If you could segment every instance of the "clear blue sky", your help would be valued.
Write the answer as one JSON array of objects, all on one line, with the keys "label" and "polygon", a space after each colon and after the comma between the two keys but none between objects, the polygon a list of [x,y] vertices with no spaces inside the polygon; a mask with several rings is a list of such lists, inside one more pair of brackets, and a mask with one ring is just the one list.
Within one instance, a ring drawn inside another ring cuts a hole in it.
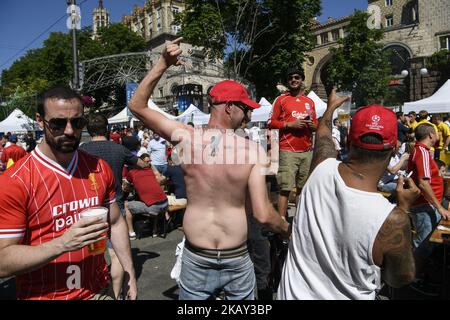
[{"label": "clear blue sky", "polygon": [[[49,33],[58,31],[67,32],[66,23],[67,16],[66,11],[67,7],[66,0],[0,0],[0,71],[11,66],[11,64],[25,54],[29,49],[41,47],[44,40],[48,38]],[[366,10],[367,6],[367,0],[322,0],[322,15],[318,18],[321,22],[326,21],[328,17],[332,17],[336,18],[351,14],[356,9]],[[110,11],[110,18],[112,22],[119,22],[123,15],[129,15],[132,11],[134,5],[142,5],[146,0],[103,0],[104,6]],[[92,24],[92,10],[98,6],[98,0],[76,0],[81,9],[82,21],[82,27],[89,26]]]}]

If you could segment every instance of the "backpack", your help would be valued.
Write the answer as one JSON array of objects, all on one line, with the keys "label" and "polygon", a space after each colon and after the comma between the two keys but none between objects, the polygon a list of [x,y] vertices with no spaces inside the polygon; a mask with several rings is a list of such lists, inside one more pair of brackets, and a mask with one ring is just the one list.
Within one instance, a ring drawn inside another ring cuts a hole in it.
[{"label": "backpack", "polygon": [[153,226],[152,221],[146,217],[142,217],[139,215],[137,215],[133,217],[133,227],[135,232],[138,239],[146,237],[151,237],[153,233]]}]

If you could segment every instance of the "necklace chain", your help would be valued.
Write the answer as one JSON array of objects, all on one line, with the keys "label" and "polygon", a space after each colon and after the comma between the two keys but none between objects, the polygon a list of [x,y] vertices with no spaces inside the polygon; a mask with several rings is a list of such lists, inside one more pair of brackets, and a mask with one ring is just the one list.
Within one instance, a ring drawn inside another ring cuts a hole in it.
[{"label": "necklace chain", "polygon": [[356,171],[349,166],[348,163],[343,162],[344,165],[350,170],[359,177],[363,179],[365,178],[365,175],[361,173]]}]

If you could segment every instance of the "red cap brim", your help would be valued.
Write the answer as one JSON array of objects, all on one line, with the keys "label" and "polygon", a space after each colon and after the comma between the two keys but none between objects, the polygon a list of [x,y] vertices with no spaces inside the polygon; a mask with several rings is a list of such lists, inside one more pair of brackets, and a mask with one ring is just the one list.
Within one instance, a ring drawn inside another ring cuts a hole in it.
[{"label": "red cap brim", "polygon": [[245,104],[249,107],[255,109],[257,109],[261,107],[262,106],[258,103],[250,99],[244,99],[240,101]]}]

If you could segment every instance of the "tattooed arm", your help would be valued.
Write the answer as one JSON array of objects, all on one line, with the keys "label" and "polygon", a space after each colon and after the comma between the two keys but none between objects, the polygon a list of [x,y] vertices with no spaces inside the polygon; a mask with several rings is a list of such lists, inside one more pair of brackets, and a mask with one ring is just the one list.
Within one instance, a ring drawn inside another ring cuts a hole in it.
[{"label": "tattooed arm", "polygon": [[414,280],[415,276],[415,265],[412,248],[411,237],[411,227],[408,214],[408,210],[419,195],[420,191],[414,183],[411,178],[400,177],[397,186],[396,190],[398,198],[398,204],[389,215],[380,229],[374,243],[372,253],[374,262],[382,268],[382,279],[390,286],[395,288],[403,286]]},{"label": "tattooed arm", "polygon": [[332,137],[332,120],[333,112],[345,101],[350,97],[338,97],[334,88],[329,96],[327,108],[322,118],[318,125],[316,132],[315,141],[315,145],[310,170],[310,174],[320,163],[328,158],[336,158],[337,153]]},{"label": "tattooed arm", "polygon": [[412,249],[411,240],[411,227],[408,214],[397,206],[389,215],[385,221],[376,238],[374,246],[374,252],[380,249],[383,251],[382,256],[383,261],[381,265],[382,271],[382,279],[390,286],[394,288],[399,288],[413,281],[415,276],[415,266]]}]

